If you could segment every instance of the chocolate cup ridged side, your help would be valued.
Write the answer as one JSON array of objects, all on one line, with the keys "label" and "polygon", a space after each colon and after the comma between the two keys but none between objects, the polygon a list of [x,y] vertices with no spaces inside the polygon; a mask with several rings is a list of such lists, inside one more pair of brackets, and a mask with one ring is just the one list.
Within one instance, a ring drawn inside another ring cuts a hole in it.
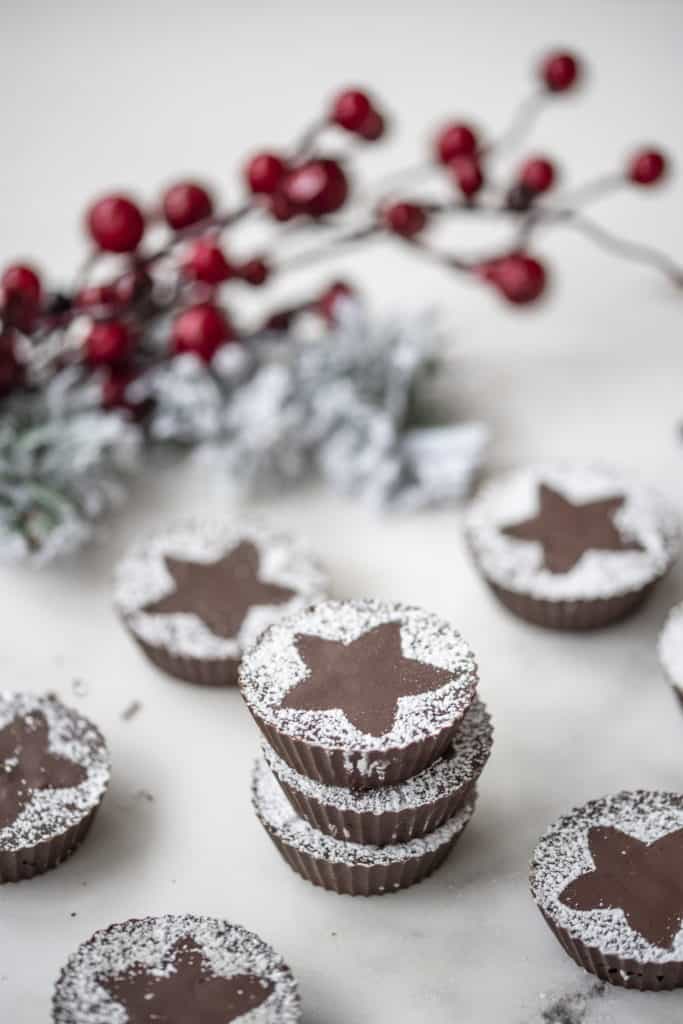
[{"label": "chocolate cup ridged side", "polygon": [[577,964],[604,981],[616,986],[644,991],[672,990],[683,986],[683,962],[655,963],[641,963],[632,959],[622,958],[614,954],[604,954],[599,949],[587,945],[570,935],[568,931],[554,922],[547,913],[541,910],[544,919],[566,952]]},{"label": "chocolate cup ridged side", "polygon": [[487,579],[487,583],[500,602],[511,612],[528,622],[546,628],[560,630],[589,630],[601,628],[624,619],[638,608],[649,595],[657,581],[652,582],[641,589],[610,598],[586,600],[566,601],[559,600],[555,601],[540,599],[511,591]]},{"label": "chocolate cup ridged side", "polygon": [[149,644],[129,630],[134,639],[146,656],[155,666],[168,675],[188,683],[210,687],[219,687],[236,686],[239,660],[234,658],[224,658],[204,659],[174,654],[162,647]]},{"label": "chocolate cup ridged side", "polygon": [[404,889],[425,879],[443,863],[464,831],[464,827],[446,843],[434,850],[419,856],[385,865],[351,865],[323,860],[301,851],[286,843],[266,826],[266,830],[285,861],[301,877],[315,885],[340,894],[355,896],[382,895]]},{"label": "chocolate cup ridged side", "polygon": [[388,811],[378,815],[368,811],[360,813],[350,809],[342,809],[321,803],[289,785],[278,776],[274,768],[273,773],[287,798],[298,815],[308,821],[312,826],[325,834],[359,844],[380,846],[402,842],[421,837],[439,827],[454,815],[462,806],[472,791],[476,780],[468,781],[455,791],[421,807],[404,809],[398,812]]},{"label": "chocolate cup ridged side", "polygon": [[98,809],[99,804],[80,821],[59,835],[47,840],[42,841],[34,846],[13,851],[0,851],[0,883],[11,883],[29,879],[53,869],[72,855],[84,840],[91,827]]}]

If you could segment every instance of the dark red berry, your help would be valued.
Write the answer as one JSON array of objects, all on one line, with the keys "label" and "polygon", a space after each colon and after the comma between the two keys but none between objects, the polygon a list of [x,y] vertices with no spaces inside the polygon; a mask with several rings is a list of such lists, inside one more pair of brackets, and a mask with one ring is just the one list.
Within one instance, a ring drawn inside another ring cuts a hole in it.
[{"label": "dark red berry", "polygon": [[448,166],[458,186],[466,198],[472,197],[482,188],[484,181],[483,173],[479,162],[476,156],[459,156],[451,160]]},{"label": "dark red berry", "polygon": [[438,161],[445,165],[450,163],[456,157],[475,155],[478,147],[478,141],[474,130],[466,123],[452,122],[445,126],[438,135],[436,141],[436,154]]},{"label": "dark red berry", "polygon": [[255,287],[263,285],[270,275],[270,269],[267,263],[263,259],[255,258],[246,262],[237,268],[237,275],[247,283]]},{"label": "dark red berry", "polygon": [[284,310],[271,314],[266,320],[263,325],[263,331],[283,332],[288,330],[294,318],[294,312],[290,310]]},{"label": "dark red berry", "polygon": [[119,321],[110,320],[97,322],[93,324],[85,340],[85,357],[87,362],[93,366],[110,365],[122,362],[130,355],[133,345],[133,336],[127,325]]},{"label": "dark red berry", "polygon": [[15,333],[8,327],[0,336],[0,397],[4,397],[21,385],[24,379],[24,368],[17,358],[15,350]]},{"label": "dark red berry", "polygon": [[235,339],[234,330],[222,310],[209,303],[201,303],[185,310],[174,320],[171,343],[173,354],[193,353],[208,364],[222,345]]},{"label": "dark red berry", "polygon": [[195,240],[189,247],[182,262],[183,272],[188,278],[212,285],[220,284],[232,276],[233,272],[220,246],[211,238]]},{"label": "dark red berry", "polygon": [[399,202],[386,207],[382,212],[383,221],[391,231],[406,238],[412,238],[421,232],[427,224],[427,215],[424,209],[417,204],[405,202]]},{"label": "dark red berry", "polygon": [[284,180],[282,190],[285,197],[296,209],[317,218],[335,212],[345,203],[348,193],[348,181],[339,163],[331,159],[317,159],[308,161],[292,171]]},{"label": "dark red berry", "polygon": [[351,132],[359,132],[361,127],[373,110],[372,103],[365,92],[357,90],[347,90],[337,95],[333,103],[330,115],[330,121]]},{"label": "dark red berry", "polygon": [[127,388],[135,378],[135,374],[127,369],[112,367],[107,370],[102,381],[101,400],[103,407],[108,409],[119,408],[131,408],[131,404],[126,397]]},{"label": "dark red berry", "polygon": [[344,282],[340,281],[330,286],[321,296],[316,305],[317,312],[330,324],[335,322],[336,318],[336,307],[340,300],[353,296],[354,292],[351,286]]},{"label": "dark red berry", "polygon": [[87,225],[90,235],[99,248],[107,252],[122,253],[134,251],[141,241],[144,231],[144,219],[138,206],[127,197],[120,195],[109,195],[96,202],[90,209],[87,215]]},{"label": "dark red berry", "polygon": [[386,123],[384,117],[379,113],[373,109],[359,127],[357,134],[366,141],[371,142],[376,141],[384,135],[386,128]]},{"label": "dark red berry", "polygon": [[106,307],[114,305],[118,302],[117,290],[115,285],[110,284],[87,286],[79,291],[75,296],[74,304],[77,308],[84,309],[95,307]]},{"label": "dark red berry", "polygon": [[35,270],[29,266],[20,264],[8,266],[3,274],[0,282],[4,303],[20,302],[23,306],[34,308],[38,306],[41,298],[41,281]]},{"label": "dark red berry", "polygon": [[272,216],[277,220],[281,222],[287,222],[296,216],[298,211],[288,199],[281,193],[276,193],[268,198],[267,203],[267,207]]},{"label": "dark red berry", "polygon": [[542,81],[548,90],[555,92],[565,91],[575,85],[579,72],[579,63],[577,58],[570,53],[557,51],[550,54],[542,61],[539,72]]},{"label": "dark red berry", "polygon": [[253,194],[273,195],[279,188],[282,181],[288,170],[286,162],[280,157],[273,153],[261,153],[256,155],[249,161],[245,172],[248,185]]},{"label": "dark red berry", "polygon": [[206,189],[196,183],[190,182],[183,182],[170,187],[163,195],[163,210],[164,216],[169,226],[175,230],[181,230],[191,226],[211,216],[213,209],[212,198]]},{"label": "dark red berry", "polygon": [[659,182],[667,173],[667,162],[665,156],[658,150],[640,150],[633,155],[628,165],[627,174],[630,181],[638,185],[649,186]]},{"label": "dark red berry", "polygon": [[524,253],[515,253],[490,263],[488,272],[481,270],[482,275],[494,284],[508,301],[514,304],[528,304],[539,298],[545,289],[546,281],[546,271],[540,262]]},{"label": "dark red berry", "polygon": [[556,174],[554,164],[545,158],[539,157],[527,160],[522,167],[519,174],[519,182],[535,193],[541,193],[547,191],[554,183]]}]

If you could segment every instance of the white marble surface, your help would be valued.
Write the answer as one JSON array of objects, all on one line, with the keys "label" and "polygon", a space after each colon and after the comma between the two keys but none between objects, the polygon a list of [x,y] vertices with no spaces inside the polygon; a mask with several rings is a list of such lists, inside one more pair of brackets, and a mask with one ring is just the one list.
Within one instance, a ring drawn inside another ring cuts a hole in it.
[{"label": "white marble surface", "polygon": [[[99,926],[135,915],[185,910],[226,916],[261,933],[283,952],[301,981],[306,1024],[536,1024],[565,1021],[550,1009],[562,994],[589,990],[593,982],[569,961],[542,922],[527,892],[526,864],[536,838],[550,820],[576,802],[622,787],[681,787],[683,720],[657,665],[654,638],[669,606],[683,595],[683,574],[678,566],[645,609],[629,622],[592,636],[560,636],[530,628],[499,611],[471,568],[461,542],[458,511],[379,521],[358,506],[313,491],[259,506],[276,526],[302,533],[328,562],[339,595],[373,595],[419,602],[456,621],[481,657],[482,689],[496,722],[496,741],[476,817],[450,862],[428,882],[392,897],[356,901],[312,888],[285,867],[250,811],[247,782],[257,738],[236,693],[208,693],[164,679],[143,661],[115,620],[110,607],[112,566],[132,537],[170,514],[231,508],[201,471],[173,468],[142,479],[107,541],[68,567],[43,572],[3,571],[0,579],[2,685],[56,690],[97,721],[108,736],[114,761],[113,786],[90,838],[72,860],[47,876],[0,891],[0,1019],[15,1024],[43,1024],[48,1018],[52,983],[69,952]],[[680,3],[456,3],[346,3],[343,10],[314,4],[49,3],[30,0],[3,9],[0,72],[3,112],[0,220],[0,259],[28,252],[68,274],[78,255],[75,220],[84,200],[105,183],[136,184],[147,192],[177,170],[205,169],[226,177],[239,154],[260,141],[284,142],[326,89],[348,80],[370,81],[404,115],[405,133],[391,151],[363,158],[371,170],[412,158],[412,136],[447,110],[474,110],[494,124],[500,122],[521,88],[529,55],[558,39],[587,52],[593,60],[592,92],[543,116],[533,143],[566,154],[575,180],[603,168],[634,139],[662,139],[683,158],[676,98],[683,83],[679,56],[683,11]],[[649,272],[621,264],[557,232],[539,245],[558,270],[553,302],[529,316],[504,311],[484,292],[470,289],[390,248],[340,262],[366,279],[378,305],[439,303],[455,344],[447,386],[465,413],[485,417],[494,426],[493,465],[540,457],[598,455],[652,479],[683,508],[683,454],[673,433],[682,409],[681,299]],[[604,204],[605,221],[683,254],[680,183],[655,197],[624,194]],[[591,1001],[584,1024],[675,1024],[683,1012],[682,994],[643,995],[613,990]],[[120,713],[134,699],[144,706],[132,721]]]}]

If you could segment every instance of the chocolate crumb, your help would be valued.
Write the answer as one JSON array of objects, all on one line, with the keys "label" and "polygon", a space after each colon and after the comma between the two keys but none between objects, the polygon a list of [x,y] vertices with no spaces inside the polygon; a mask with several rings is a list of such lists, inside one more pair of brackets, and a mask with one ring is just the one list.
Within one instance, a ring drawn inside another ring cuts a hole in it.
[{"label": "chocolate crumb", "polygon": [[129,721],[138,714],[142,707],[142,703],[138,700],[134,700],[121,712],[121,718],[125,721]]},{"label": "chocolate crumb", "polygon": [[602,996],[606,988],[605,983],[597,983],[585,992],[577,992],[564,995],[559,998],[543,1011],[540,1019],[543,1024],[584,1024],[588,1013],[595,998]]}]

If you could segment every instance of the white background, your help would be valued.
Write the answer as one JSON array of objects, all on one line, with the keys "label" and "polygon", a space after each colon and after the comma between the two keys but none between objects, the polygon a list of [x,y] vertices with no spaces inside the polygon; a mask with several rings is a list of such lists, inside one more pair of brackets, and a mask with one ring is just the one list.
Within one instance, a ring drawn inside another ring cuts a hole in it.
[{"label": "white background", "polygon": [[[392,897],[354,900],[312,888],[285,867],[250,811],[248,788],[256,736],[236,692],[211,693],[166,680],[145,664],[116,621],[110,607],[112,567],[131,538],[172,514],[230,507],[201,471],[176,468],[145,476],[105,542],[66,567],[43,572],[3,571],[0,592],[2,685],[58,692],[96,720],[108,737],[114,762],[113,784],[93,833],[74,858],[55,872],[0,892],[0,1020],[19,1024],[47,1021],[52,984],[67,955],[97,927],[136,915],[188,910],[227,917],[259,932],[281,950],[300,979],[307,1024],[535,1024],[559,1019],[547,1010],[561,994],[588,990],[593,982],[563,954],[527,895],[526,864],[539,832],[570,805],[621,787],[680,787],[683,720],[656,662],[655,636],[667,609],[683,592],[678,568],[635,619],[594,636],[561,636],[527,627],[496,607],[467,562],[456,510],[379,521],[360,506],[313,491],[260,506],[276,526],[301,533],[327,562],[339,595],[376,595],[421,603],[455,621],[481,657],[482,693],[490,704],[498,734],[476,817],[450,862],[428,882]],[[591,60],[590,88],[544,114],[532,146],[559,154],[572,184],[614,165],[635,141],[659,140],[681,159],[680,108],[683,7],[679,2],[581,3],[289,3],[23,3],[2,4],[1,53],[0,259],[29,255],[66,280],[82,251],[77,222],[86,201],[108,185],[129,186],[151,201],[161,183],[185,172],[201,173],[235,198],[238,162],[254,145],[284,145],[338,84],[367,81],[387,103],[400,129],[392,143],[361,158],[365,175],[412,162],[443,114],[472,112],[485,126],[501,127],[528,83],[530,62],[549,44],[571,45]],[[485,418],[495,430],[490,463],[504,465],[541,456],[601,456],[654,480],[683,508],[682,453],[674,429],[683,412],[681,315],[683,296],[650,271],[617,261],[556,230],[537,241],[554,270],[554,292],[543,309],[521,313],[388,245],[341,261],[364,285],[377,307],[414,309],[437,301],[454,353],[447,381],[455,414]],[[595,210],[605,223],[683,255],[682,184],[657,192],[625,191]],[[585,1024],[663,1024],[681,1020],[683,997],[610,991],[590,1004]],[[144,706],[130,723],[119,716],[133,698]],[[85,683],[87,695],[74,695],[73,680]],[[322,267],[310,283],[329,278]]]}]

